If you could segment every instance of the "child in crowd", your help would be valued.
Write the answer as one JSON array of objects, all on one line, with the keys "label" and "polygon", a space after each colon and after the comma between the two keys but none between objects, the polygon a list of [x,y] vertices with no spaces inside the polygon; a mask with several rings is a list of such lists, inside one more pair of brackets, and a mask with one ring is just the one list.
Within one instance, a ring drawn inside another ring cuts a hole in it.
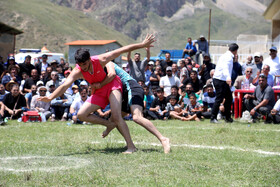
[{"label": "child in crowd", "polygon": [[178,119],[184,121],[189,121],[189,119],[184,117],[183,114],[182,110],[180,106],[177,102],[177,99],[175,95],[171,95],[169,101],[169,103],[167,103],[166,109],[171,117],[171,118]]},{"label": "child in crowd", "polygon": [[196,101],[196,97],[195,94],[190,94],[189,96],[190,102],[191,103],[187,104],[186,108],[185,108],[188,113],[187,119],[189,120],[193,120],[200,121],[202,114],[202,108],[201,104]]}]

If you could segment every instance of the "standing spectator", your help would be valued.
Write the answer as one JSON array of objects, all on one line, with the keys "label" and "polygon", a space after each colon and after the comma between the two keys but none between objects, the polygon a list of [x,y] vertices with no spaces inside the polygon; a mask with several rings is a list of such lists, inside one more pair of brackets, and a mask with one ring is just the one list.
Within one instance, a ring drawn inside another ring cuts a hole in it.
[{"label": "standing spectator", "polygon": [[[268,65],[264,65],[262,69],[262,74],[264,74],[267,78],[267,84],[272,87],[274,86],[274,79],[272,75],[268,73],[271,71],[270,70],[270,66]],[[258,84],[259,75],[261,74],[259,70],[257,74],[257,76],[253,79],[252,83],[255,85],[259,85]]]},{"label": "standing spectator", "polygon": [[191,57],[196,54],[197,50],[194,42],[192,42],[192,38],[189,37],[187,41],[188,43],[186,45],[185,49],[183,51],[182,58],[186,58],[185,57],[186,54],[190,56]]},{"label": "standing spectator", "polygon": [[172,66],[171,68],[170,66],[166,68],[166,76],[162,77],[160,80],[159,86],[164,89],[164,96],[167,96],[171,94],[171,88],[173,85],[177,85],[175,86],[179,87],[181,83],[180,82],[179,78],[174,76],[172,76]]},{"label": "standing spectator", "polygon": [[1,83],[0,84],[0,102],[3,101],[4,97],[8,92],[9,94],[9,92],[5,90],[5,86]]},{"label": "standing spectator", "polygon": [[212,110],[211,119],[210,123],[218,123],[217,119],[217,115],[219,111],[219,107],[220,105],[223,101],[225,99],[224,105],[225,111],[225,117],[226,122],[233,122],[232,118],[231,117],[231,106],[233,98],[232,97],[231,89],[232,81],[231,76],[233,68],[233,56],[237,56],[237,52],[239,47],[237,44],[234,43],[229,45],[229,51],[228,51],[219,58],[215,71],[213,78],[214,88],[215,86],[216,92],[216,99]]},{"label": "standing spectator", "polygon": [[271,47],[270,50],[270,57],[268,57],[268,58],[264,60],[262,68],[263,67],[266,65],[269,65],[270,67],[270,73],[272,76],[279,75],[280,75],[280,64],[279,57],[277,55],[277,48],[275,47]]},{"label": "standing spectator", "polygon": [[31,92],[26,94],[25,97],[28,110],[29,108],[30,110],[30,104],[33,97],[33,96],[37,95],[37,86],[36,85],[32,85],[31,88]]},{"label": "standing spectator", "polygon": [[140,80],[145,81],[145,69],[149,61],[150,57],[150,48],[146,48],[147,55],[145,60],[141,61],[141,58],[140,53],[135,53],[134,56],[134,60],[131,60],[131,52],[128,52],[128,53],[127,57],[130,69],[130,73],[129,73],[132,78],[133,78],[138,82]]},{"label": "standing spectator", "polygon": [[51,112],[49,111],[50,109],[50,103],[48,102],[38,101],[39,96],[40,97],[42,97],[46,96],[46,94],[47,90],[45,86],[42,86],[38,88],[39,95],[37,95],[33,96],[31,101],[30,108],[32,111],[36,111],[42,113],[46,118],[47,119],[51,116]]},{"label": "standing spectator", "polygon": [[31,87],[32,85],[36,85],[36,83],[40,80],[39,77],[37,69],[32,69],[31,73],[31,77],[27,79],[26,80],[23,87],[23,91],[24,93],[28,93],[31,92]]},{"label": "standing spectator", "polygon": [[15,61],[15,60],[14,56],[10,56],[10,58],[9,56],[7,62],[4,63],[4,66],[7,71],[11,65],[13,65],[17,67],[18,68],[20,67],[18,65]]},{"label": "standing spectator", "polygon": [[271,123],[273,122],[275,124],[279,124],[280,122],[280,100],[278,100],[274,106],[270,113],[266,119],[265,123]]},{"label": "standing spectator", "polygon": [[267,83],[267,77],[263,74],[262,73],[259,77],[259,84],[256,88],[253,95],[247,94],[244,96],[245,100],[245,104],[246,108],[250,111],[250,116],[251,114],[253,121],[251,122],[255,123],[257,118],[259,118],[260,117],[258,113],[260,113],[263,115],[267,116],[269,114],[273,107],[275,103],[274,91],[273,90]]},{"label": "standing spectator", "polygon": [[199,56],[201,53],[204,57],[204,54],[209,54],[209,48],[208,43],[204,36],[202,35],[201,34],[199,39],[194,42],[197,44],[198,44],[198,49],[196,53],[196,63],[200,64],[199,63]]},{"label": "standing spectator", "polygon": [[254,62],[257,67],[260,72],[262,68],[262,66],[263,64],[261,60],[261,56],[260,52],[255,52],[254,55]]},{"label": "standing spectator", "polygon": [[150,67],[153,67],[154,63],[155,62],[151,61],[148,63],[148,66],[146,66],[145,71],[145,85],[149,86],[150,84],[150,78],[153,72],[152,68]]},{"label": "standing spectator", "polygon": [[1,83],[5,85],[6,87],[6,84],[12,80],[18,83],[19,84],[21,83],[21,79],[18,75],[19,70],[18,66],[12,65],[10,65],[8,69],[8,73],[7,74],[3,76]]},{"label": "standing spectator", "polygon": [[19,90],[19,86],[17,85],[13,85],[11,91],[11,93],[6,94],[3,100],[3,103],[5,106],[4,118],[6,117],[10,117],[13,119],[18,119],[20,116],[21,118],[22,108],[25,107],[26,107],[26,101],[23,95],[20,94]]},{"label": "standing spectator", "polygon": [[186,79],[189,77],[189,72],[186,67],[184,59],[182,59],[180,60],[179,61],[180,68],[179,66],[180,69],[179,72],[180,70],[179,75],[180,81],[181,83]]},{"label": "standing spectator", "polygon": [[256,76],[258,69],[254,62],[253,63],[253,58],[252,56],[248,56],[247,59],[247,61],[246,62],[242,64],[242,74],[245,75],[247,67],[251,67],[252,69],[252,75],[250,76],[254,77]]},{"label": "standing spectator", "polygon": [[53,71],[56,71],[56,69],[58,65],[59,64],[57,60],[52,60],[50,63],[51,66]]},{"label": "standing spectator", "polygon": [[215,69],[216,65],[211,62],[211,59],[209,54],[205,54],[203,57],[203,65],[201,65],[198,72],[199,76],[201,76],[201,80],[205,86],[207,80],[211,78],[210,73],[212,69]]},{"label": "standing spectator", "polygon": [[243,88],[242,87],[242,82],[245,86],[246,81],[247,83],[248,81],[249,85],[246,86],[250,86],[250,83],[251,84],[253,80],[252,75],[252,67],[247,67],[245,73],[245,75],[242,75],[238,76],[236,80],[235,81],[233,86],[237,89],[245,89]]},{"label": "standing spectator", "polygon": [[159,65],[157,65],[155,69],[155,70],[150,77],[150,83],[151,87],[155,86],[158,87],[159,85],[160,80],[163,75],[161,66]]},{"label": "standing spectator", "polygon": [[1,80],[2,74],[3,74],[5,70],[4,61],[3,63],[3,58],[4,57],[0,56],[0,82]]},{"label": "standing spectator", "polygon": [[213,85],[213,78],[215,71],[215,69],[212,69],[210,72],[210,78],[206,81],[206,85],[211,84]]},{"label": "standing spectator", "polygon": [[186,79],[185,80],[183,83],[183,85],[187,85],[188,83],[192,84],[193,90],[198,96],[201,92],[203,87],[203,82],[199,79],[198,78],[197,71],[192,70],[190,74],[190,77]]},{"label": "standing spectator", "polygon": [[242,72],[242,67],[238,61],[238,54],[234,55],[232,70],[231,78],[232,84],[233,84],[238,76],[243,75]]},{"label": "standing spectator", "polygon": [[42,57],[42,61],[35,65],[35,67],[37,70],[39,75],[40,75],[42,71],[46,71],[48,69],[46,68],[50,66],[48,62],[47,63],[48,57],[46,54],[43,54]]},{"label": "standing spectator", "polygon": [[59,63],[62,67],[63,71],[67,70],[65,68],[66,62],[65,64],[65,59],[62,57],[60,57],[60,63]]},{"label": "standing spectator", "polygon": [[165,72],[166,74],[166,68],[168,67],[172,67],[172,65],[174,62],[170,60],[171,56],[172,55],[168,52],[166,52],[165,55],[165,60],[161,61],[161,62],[160,66],[161,64],[163,74],[166,75]]},{"label": "standing spectator", "polygon": [[51,80],[46,83],[47,90],[48,90],[50,85],[55,85],[56,88],[59,87],[60,83],[58,79],[58,72],[56,71],[52,71],[51,76]]},{"label": "standing spectator", "polygon": [[36,68],[35,67],[35,66],[31,64],[31,57],[32,56],[28,55],[25,57],[25,61],[23,63],[19,64],[20,70],[19,75],[22,79],[23,78],[22,76],[23,72],[26,72],[28,76],[31,76],[31,70]]}]

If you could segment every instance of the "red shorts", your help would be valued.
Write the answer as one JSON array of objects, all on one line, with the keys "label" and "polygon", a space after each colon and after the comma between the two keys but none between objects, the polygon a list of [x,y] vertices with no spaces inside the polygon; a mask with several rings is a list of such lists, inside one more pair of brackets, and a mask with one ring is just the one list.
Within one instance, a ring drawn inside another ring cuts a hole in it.
[{"label": "red shorts", "polygon": [[117,75],[112,81],[101,88],[96,90],[95,91],[86,101],[92,104],[93,104],[100,106],[103,110],[109,103],[109,97],[112,91],[115,90],[120,90],[122,93],[122,84],[121,80]]}]

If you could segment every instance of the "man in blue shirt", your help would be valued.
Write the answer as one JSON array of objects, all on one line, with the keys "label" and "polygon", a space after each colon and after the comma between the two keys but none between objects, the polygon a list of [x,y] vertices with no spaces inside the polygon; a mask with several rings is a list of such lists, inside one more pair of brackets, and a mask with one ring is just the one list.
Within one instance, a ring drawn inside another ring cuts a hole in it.
[{"label": "man in blue shirt", "polygon": [[183,51],[182,58],[185,58],[185,56],[187,53],[190,57],[196,54],[197,50],[195,44],[193,43],[191,38],[189,36],[188,40],[188,44],[187,42],[185,49]]}]

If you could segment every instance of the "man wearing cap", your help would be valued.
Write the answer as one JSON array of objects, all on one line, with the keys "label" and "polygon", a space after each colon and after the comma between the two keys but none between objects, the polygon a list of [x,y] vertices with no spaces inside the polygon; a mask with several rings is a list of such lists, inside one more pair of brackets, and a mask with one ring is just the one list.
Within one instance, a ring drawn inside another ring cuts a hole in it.
[{"label": "man wearing cap", "polygon": [[19,67],[17,63],[16,64],[14,56],[9,56],[7,62],[4,63],[5,68],[6,70],[10,67],[8,66],[14,65],[18,67]]},{"label": "man wearing cap", "polygon": [[257,118],[261,117],[259,115],[260,112],[263,115],[267,116],[273,108],[273,107],[275,103],[274,91],[273,90],[267,83],[267,78],[264,74],[260,74],[259,77],[259,81],[258,79],[259,84],[256,88],[253,95],[247,94],[244,96],[245,100],[244,103],[246,107],[250,112],[250,114],[252,117],[252,122],[256,122]]},{"label": "man wearing cap", "polygon": [[270,66],[270,74],[273,76],[280,75],[280,64],[279,57],[277,55],[277,48],[273,46],[273,47],[270,48],[270,57],[266,58],[263,63],[263,67],[262,65],[263,68],[265,64],[266,66],[266,64]]},{"label": "man wearing cap", "polygon": [[219,58],[219,59],[216,66],[215,71],[213,78],[213,83],[216,90],[216,98],[211,113],[211,118],[210,122],[213,123],[218,123],[217,119],[218,111],[219,113],[219,108],[224,99],[225,99],[224,106],[225,121],[230,123],[234,121],[232,120],[231,115],[231,106],[233,98],[232,99],[232,94],[231,90],[232,82],[231,77],[233,66],[233,59],[236,54],[237,56],[237,52],[239,47],[236,43],[233,43],[229,45],[229,50]]},{"label": "man wearing cap", "polygon": [[172,67],[168,66],[166,69],[166,76],[162,77],[161,77],[159,85],[164,91],[164,96],[166,97],[171,94],[171,88],[173,85],[177,85],[175,86],[180,87],[180,79],[177,77],[172,75]]},{"label": "man wearing cap", "polygon": [[38,89],[39,95],[37,95],[33,96],[31,101],[30,108],[31,110],[39,112],[43,114],[43,116],[44,114],[47,120],[51,115],[51,112],[49,111],[50,109],[50,103],[48,102],[38,101],[38,98],[41,97],[46,96],[47,88],[44,86],[40,86]]},{"label": "man wearing cap", "polygon": [[261,71],[263,63],[262,64],[261,57],[261,53],[259,52],[255,52],[254,55],[254,62],[257,67],[259,71]]},{"label": "man wearing cap", "polygon": [[26,72],[28,76],[31,76],[31,73],[32,69],[35,69],[35,66],[31,64],[31,57],[32,56],[28,55],[25,57],[25,61],[23,63],[19,64],[20,70],[19,75],[22,79],[22,73],[25,72]]},{"label": "man wearing cap", "polygon": [[199,56],[202,52],[202,55],[207,54],[209,54],[209,48],[208,43],[204,36],[202,35],[200,35],[200,38],[198,40],[194,41],[197,45],[198,43],[198,49],[196,53],[196,63],[200,64],[199,63]]},{"label": "man wearing cap", "polygon": [[45,54],[43,54],[42,57],[42,61],[37,64],[36,64],[35,68],[37,69],[39,76],[41,73],[41,71],[46,71],[47,67],[49,67],[50,66],[48,62],[47,63],[48,56]]},{"label": "man wearing cap", "polygon": [[135,53],[134,56],[134,60],[131,59],[131,52],[128,52],[127,58],[128,60],[130,71],[129,73],[132,78],[133,78],[138,82],[140,80],[144,81],[146,80],[145,75],[145,69],[149,61],[150,57],[150,48],[146,48],[147,55],[145,60],[141,61],[140,57],[140,53]]},{"label": "man wearing cap", "polygon": [[57,60],[52,60],[50,64],[53,70],[57,70],[56,69],[58,65],[59,64]]},{"label": "man wearing cap", "polygon": [[211,78],[210,73],[212,69],[215,69],[216,65],[211,62],[211,59],[209,54],[204,54],[203,57],[203,65],[200,66],[198,72],[198,73],[201,77],[201,80],[205,86],[207,80]]}]

